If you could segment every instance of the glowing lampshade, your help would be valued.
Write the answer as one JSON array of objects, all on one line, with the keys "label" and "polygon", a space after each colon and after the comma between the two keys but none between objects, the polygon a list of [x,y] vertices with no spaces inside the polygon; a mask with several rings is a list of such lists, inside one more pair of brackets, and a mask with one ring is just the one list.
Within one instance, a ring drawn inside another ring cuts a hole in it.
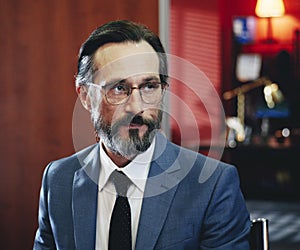
[{"label": "glowing lampshade", "polygon": [[283,15],[284,15],[285,11],[283,0],[257,0],[257,2],[255,10],[256,15],[260,17],[279,17]]}]

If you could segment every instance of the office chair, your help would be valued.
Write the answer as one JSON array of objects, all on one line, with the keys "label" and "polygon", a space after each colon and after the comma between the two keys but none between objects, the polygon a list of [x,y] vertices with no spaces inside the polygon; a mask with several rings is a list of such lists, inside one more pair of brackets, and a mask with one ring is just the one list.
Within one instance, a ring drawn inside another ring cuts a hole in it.
[{"label": "office chair", "polygon": [[269,249],[268,226],[268,219],[264,218],[259,218],[257,219],[252,219],[252,224],[250,234],[250,249],[253,250],[267,250]]}]

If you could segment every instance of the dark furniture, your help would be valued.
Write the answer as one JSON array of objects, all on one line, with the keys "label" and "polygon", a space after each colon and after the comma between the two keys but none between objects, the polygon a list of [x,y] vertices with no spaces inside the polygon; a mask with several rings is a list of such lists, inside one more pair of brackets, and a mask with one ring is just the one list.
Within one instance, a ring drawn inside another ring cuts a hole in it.
[{"label": "dark furniture", "polygon": [[225,148],[223,156],[223,160],[235,165],[237,167],[240,177],[241,187],[246,199],[278,200],[283,201],[300,201],[299,186],[300,188],[300,147],[298,146],[282,147],[274,148],[267,146],[251,145],[247,146],[243,145],[239,145],[235,148]]}]

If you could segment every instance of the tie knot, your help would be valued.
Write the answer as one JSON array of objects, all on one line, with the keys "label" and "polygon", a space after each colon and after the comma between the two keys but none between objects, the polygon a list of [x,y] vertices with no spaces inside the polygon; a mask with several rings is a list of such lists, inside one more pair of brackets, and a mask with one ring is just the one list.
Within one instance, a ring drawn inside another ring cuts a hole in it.
[{"label": "tie knot", "polygon": [[124,198],[127,194],[128,189],[132,182],[131,181],[122,171],[117,171],[115,170],[111,175],[111,181],[114,183],[118,196],[124,196]]}]

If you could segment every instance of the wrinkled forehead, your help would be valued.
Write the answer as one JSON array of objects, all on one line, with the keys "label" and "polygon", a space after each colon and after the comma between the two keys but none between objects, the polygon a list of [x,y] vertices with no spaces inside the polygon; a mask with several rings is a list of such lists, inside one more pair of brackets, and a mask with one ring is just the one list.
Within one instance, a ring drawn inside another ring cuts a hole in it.
[{"label": "wrinkled forehead", "polygon": [[99,84],[105,84],[117,80],[125,79],[136,76],[148,76],[159,75],[159,59],[157,54],[151,46],[145,41],[142,41],[137,43],[111,43],[101,47],[96,51],[94,59],[96,70],[94,77],[94,83]]}]

